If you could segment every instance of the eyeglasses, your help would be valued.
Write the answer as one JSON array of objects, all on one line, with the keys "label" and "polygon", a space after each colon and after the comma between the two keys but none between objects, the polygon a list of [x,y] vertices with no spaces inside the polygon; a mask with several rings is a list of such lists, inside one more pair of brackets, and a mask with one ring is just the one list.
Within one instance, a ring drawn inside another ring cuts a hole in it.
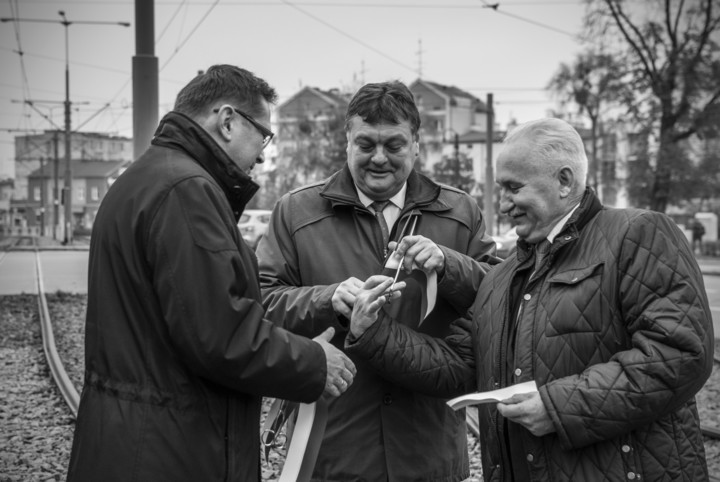
[{"label": "eyeglasses", "polygon": [[[260,132],[263,137],[263,149],[267,146],[274,137],[274,133],[270,130],[261,124],[248,114],[232,106],[230,106],[234,111],[245,119],[250,123]],[[221,108],[212,109],[214,113],[218,113]]]}]

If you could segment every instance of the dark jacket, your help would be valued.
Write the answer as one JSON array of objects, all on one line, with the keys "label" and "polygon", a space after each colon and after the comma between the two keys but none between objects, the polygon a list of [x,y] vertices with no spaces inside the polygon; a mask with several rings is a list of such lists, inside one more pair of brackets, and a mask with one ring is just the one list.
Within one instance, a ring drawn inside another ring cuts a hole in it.
[{"label": "dark jacket", "polygon": [[[293,191],[281,199],[274,210],[268,232],[258,247],[261,284],[269,318],[294,332],[313,337],[329,326],[337,327],[338,333],[333,342],[342,348],[349,320],[337,318],[330,300],[339,283],[353,276],[361,280],[383,271],[383,244],[380,226],[371,212],[360,203],[349,170],[345,167],[326,181]],[[464,412],[452,412],[441,400],[416,393],[411,385],[389,383],[383,375],[361,361],[356,363],[357,375],[348,391],[330,403],[327,428],[313,476],[316,481],[459,481],[469,476]],[[436,184],[413,171],[409,179],[405,206],[391,233],[391,239],[396,239],[409,216],[418,218],[416,232],[441,245],[446,257],[446,276],[440,281],[437,307],[418,330],[436,336],[445,336],[449,323],[470,307],[486,265],[478,262],[493,260],[494,245],[485,232],[484,222],[476,202],[464,192]],[[418,320],[403,319],[416,330]]]},{"label": "dark jacket", "polygon": [[[557,432],[538,438],[520,427],[522,458],[533,481],[708,480],[703,444],[694,397],[711,373],[713,352],[713,326],[701,274],[684,235],[668,216],[651,211],[604,209],[590,191],[553,244],[549,259],[538,278],[519,290],[519,309],[514,311],[510,296],[516,279],[524,276],[532,261],[530,246],[520,241],[517,253],[486,275],[473,308],[473,323],[459,319],[447,344],[417,339],[416,335],[381,319],[348,349],[372,360],[374,365],[404,379],[410,378],[430,391],[450,396],[475,389],[469,375],[476,366],[475,384],[480,392],[534,379]],[[479,414],[484,476],[486,480],[509,480],[508,467],[504,465],[506,443],[502,420],[493,404],[479,405]],[[518,323],[512,377],[506,377],[506,337],[511,323]]]},{"label": "dark jacket", "polygon": [[199,125],[179,113],[170,113],[163,119],[149,149],[111,186],[95,218],[90,247],[88,303],[86,324],[85,377],[69,469],[68,481],[259,481],[259,426],[261,394],[310,402],[323,392],[327,365],[322,348],[313,341],[293,335],[265,320],[257,277],[256,258],[240,237],[236,222],[246,203],[257,188]]}]

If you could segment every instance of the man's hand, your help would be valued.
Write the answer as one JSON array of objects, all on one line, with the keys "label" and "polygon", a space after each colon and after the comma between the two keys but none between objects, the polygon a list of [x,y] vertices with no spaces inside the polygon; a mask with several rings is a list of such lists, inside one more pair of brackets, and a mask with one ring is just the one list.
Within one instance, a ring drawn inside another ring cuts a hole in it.
[{"label": "man's hand", "polygon": [[341,351],[330,343],[334,335],[334,328],[330,327],[312,340],[316,342],[322,347],[325,353],[327,368],[327,372],[324,395],[329,395],[335,397],[339,396],[346,391],[353,381],[356,373],[356,368],[352,361]]},{"label": "man's hand", "polygon": [[339,284],[332,296],[331,300],[333,308],[337,314],[350,319],[355,301],[358,293],[362,290],[363,282],[353,276]]},{"label": "man's hand", "polygon": [[413,264],[426,272],[436,271],[439,277],[444,273],[445,265],[445,259],[441,250],[434,242],[427,238],[419,235],[413,236],[405,236],[399,243],[393,242],[389,243],[389,249],[395,250],[397,256],[404,256],[403,261],[404,269],[408,274],[413,268]]},{"label": "man's hand", "polygon": [[380,275],[368,277],[356,299],[351,316],[350,331],[355,337],[359,337],[370,326],[377,320],[377,314],[381,307],[390,299],[394,299],[398,298],[405,287],[405,282],[398,282],[392,286],[393,279],[389,277]]},{"label": "man's hand", "polygon": [[539,437],[556,431],[556,430],[538,392],[513,395],[511,398],[502,401],[497,404],[498,411],[504,417],[525,427],[534,435]]}]

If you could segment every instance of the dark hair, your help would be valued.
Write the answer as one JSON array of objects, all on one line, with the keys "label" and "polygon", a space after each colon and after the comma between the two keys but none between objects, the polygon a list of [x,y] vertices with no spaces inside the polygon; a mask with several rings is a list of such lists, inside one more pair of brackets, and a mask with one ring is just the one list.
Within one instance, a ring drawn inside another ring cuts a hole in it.
[{"label": "dark hair", "polygon": [[350,101],[345,119],[346,130],[350,130],[350,120],[356,115],[360,116],[364,122],[371,124],[387,123],[398,124],[405,120],[409,121],[412,134],[417,139],[421,121],[418,109],[414,101],[413,95],[406,85],[398,81],[378,83],[369,83],[360,88]]},{"label": "dark hair", "polygon": [[273,104],[277,99],[277,92],[265,81],[257,77],[252,73],[236,66],[222,64],[210,66],[205,72],[201,72],[184,87],[180,90],[175,102],[174,110],[192,116],[201,115],[217,101],[227,102],[240,109],[247,110],[249,115],[259,115],[261,99]]}]

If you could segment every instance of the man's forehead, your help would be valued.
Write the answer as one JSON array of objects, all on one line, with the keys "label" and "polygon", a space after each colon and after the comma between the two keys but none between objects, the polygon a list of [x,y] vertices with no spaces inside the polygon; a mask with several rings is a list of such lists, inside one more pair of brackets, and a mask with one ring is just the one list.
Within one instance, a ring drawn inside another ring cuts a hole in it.
[{"label": "man's forehead", "polygon": [[412,135],[410,131],[409,122],[405,121],[400,124],[389,124],[382,123],[373,125],[364,123],[353,125],[349,134],[356,139],[385,140],[394,138],[409,139]]}]

